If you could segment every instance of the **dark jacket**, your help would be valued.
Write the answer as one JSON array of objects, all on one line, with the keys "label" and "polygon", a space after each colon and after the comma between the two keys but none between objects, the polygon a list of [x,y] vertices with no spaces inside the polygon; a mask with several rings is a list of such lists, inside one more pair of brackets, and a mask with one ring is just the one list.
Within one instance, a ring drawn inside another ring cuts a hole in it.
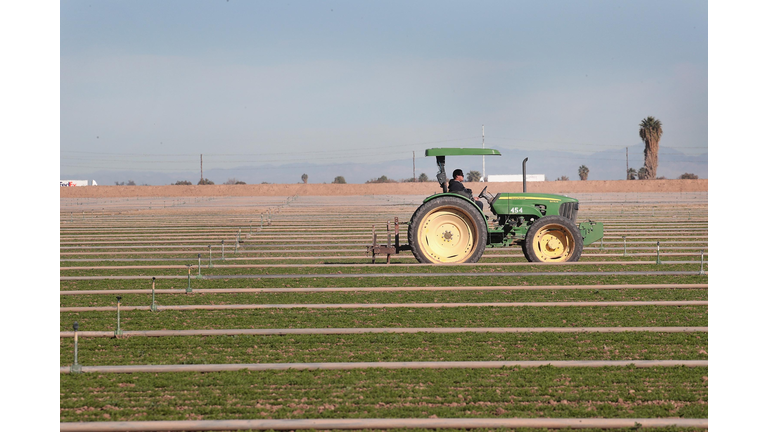
[{"label": "dark jacket", "polygon": [[471,199],[473,199],[473,195],[472,190],[464,187],[462,183],[454,179],[449,180],[448,190],[449,192],[458,193],[467,196]]}]

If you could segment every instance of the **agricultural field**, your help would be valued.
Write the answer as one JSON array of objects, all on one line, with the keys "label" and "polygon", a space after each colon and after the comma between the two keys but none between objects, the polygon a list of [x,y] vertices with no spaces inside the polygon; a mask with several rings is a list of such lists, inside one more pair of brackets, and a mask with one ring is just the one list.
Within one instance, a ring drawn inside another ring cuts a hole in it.
[{"label": "agricultural field", "polygon": [[629,430],[699,431],[708,429],[708,209],[706,192],[571,194],[580,200],[579,222],[591,220],[605,223],[605,238],[586,247],[579,262],[556,264],[528,263],[520,248],[487,248],[478,264],[420,265],[409,251],[389,257],[365,255],[375,227],[378,243],[386,243],[398,217],[401,243],[407,243],[407,222],[424,197],[420,195],[61,198],[60,208],[60,430],[104,430],[123,421],[141,430],[357,429],[416,430]]}]

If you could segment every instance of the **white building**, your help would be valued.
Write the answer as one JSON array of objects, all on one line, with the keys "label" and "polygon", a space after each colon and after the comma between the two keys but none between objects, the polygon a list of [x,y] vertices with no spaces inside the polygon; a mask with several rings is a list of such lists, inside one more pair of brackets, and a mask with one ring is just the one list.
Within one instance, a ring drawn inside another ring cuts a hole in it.
[{"label": "white building", "polygon": [[84,186],[96,186],[97,184],[95,180],[60,180],[60,187]]}]

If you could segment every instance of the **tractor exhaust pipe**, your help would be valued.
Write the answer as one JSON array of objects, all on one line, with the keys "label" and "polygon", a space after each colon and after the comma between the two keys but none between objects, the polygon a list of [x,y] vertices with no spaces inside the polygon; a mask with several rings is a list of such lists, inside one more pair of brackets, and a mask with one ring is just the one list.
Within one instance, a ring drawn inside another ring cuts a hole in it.
[{"label": "tractor exhaust pipe", "polygon": [[526,165],[528,158],[527,156],[523,161],[522,164],[523,185],[523,192],[526,193],[527,191],[527,186],[526,179],[527,181],[526,169]]}]

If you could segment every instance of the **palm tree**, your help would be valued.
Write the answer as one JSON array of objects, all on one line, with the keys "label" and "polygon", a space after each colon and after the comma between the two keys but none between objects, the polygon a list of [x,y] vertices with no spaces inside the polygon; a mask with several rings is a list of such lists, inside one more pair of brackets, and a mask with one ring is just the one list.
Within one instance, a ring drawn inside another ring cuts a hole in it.
[{"label": "palm tree", "polygon": [[586,167],[585,165],[581,165],[578,170],[578,174],[581,180],[587,180],[589,171],[588,167]]},{"label": "palm tree", "polygon": [[301,180],[302,180],[304,184],[306,184],[308,180],[308,176],[305,172],[303,175],[302,173]]},{"label": "palm tree", "polygon": [[629,168],[627,171],[627,180],[635,180],[637,177],[637,171],[633,168]]},{"label": "palm tree", "polygon": [[659,141],[663,133],[662,124],[659,120],[649,116],[641,121],[639,134],[645,145],[644,155],[645,157],[646,179],[655,179],[658,163]]}]

